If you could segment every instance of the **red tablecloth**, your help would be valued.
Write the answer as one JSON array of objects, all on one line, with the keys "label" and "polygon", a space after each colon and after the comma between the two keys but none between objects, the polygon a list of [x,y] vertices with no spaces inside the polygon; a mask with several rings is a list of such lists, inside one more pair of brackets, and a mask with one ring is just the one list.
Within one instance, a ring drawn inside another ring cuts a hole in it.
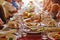
[{"label": "red tablecloth", "polygon": [[[39,35],[28,35],[25,37],[17,39],[19,40],[42,40],[41,36]],[[50,40],[49,38],[48,40]]]}]

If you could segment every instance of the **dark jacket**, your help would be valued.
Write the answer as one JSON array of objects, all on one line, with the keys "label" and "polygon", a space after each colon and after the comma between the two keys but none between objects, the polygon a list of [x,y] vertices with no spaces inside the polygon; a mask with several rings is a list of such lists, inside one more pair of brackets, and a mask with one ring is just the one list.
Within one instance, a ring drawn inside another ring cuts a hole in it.
[{"label": "dark jacket", "polygon": [[0,17],[5,24],[6,22],[6,21],[4,17],[4,11],[2,5],[0,5]]}]

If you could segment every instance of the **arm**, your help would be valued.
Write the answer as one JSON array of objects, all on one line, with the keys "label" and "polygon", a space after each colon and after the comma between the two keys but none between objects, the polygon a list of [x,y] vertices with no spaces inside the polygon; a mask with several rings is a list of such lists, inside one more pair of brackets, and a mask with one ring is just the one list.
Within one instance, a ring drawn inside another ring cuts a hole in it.
[{"label": "arm", "polygon": [[4,23],[1,19],[0,17],[0,26],[4,24]]},{"label": "arm", "polygon": [[10,13],[16,13],[17,12],[16,8],[15,8],[12,6],[7,8],[10,8],[8,9]]},{"label": "arm", "polygon": [[45,10],[49,9],[47,8],[50,7],[51,1],[52,0],[47,0],[49,1],[45,4],[44,9]]},{"label": "arm", "polygon": [[60,18],[60,11],[59,11],[56,16],[59,20]]},{"label": "arm", "polygon": [[4,5],[8,11],[12,13],[16,13],[17,11],[15,7],[12,5],[6,4]]}]

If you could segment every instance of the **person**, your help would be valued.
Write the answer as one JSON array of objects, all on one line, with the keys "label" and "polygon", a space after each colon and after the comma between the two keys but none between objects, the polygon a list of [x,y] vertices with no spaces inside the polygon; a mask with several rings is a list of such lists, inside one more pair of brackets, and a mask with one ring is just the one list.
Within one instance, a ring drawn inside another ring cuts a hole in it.
[{"label": "person", "polygon": [[13,6],[11,2],[13,1],[11,0],[5,0],[3,4],[2,4],[5,10],[3,11],[5,11],[5,15],[7,19],[8,19],[13,16],[13,14],[17,13],[17,9]]},{"label": "person", "polygon": [[4,25],[3,27],[4,23],[0,17],[0,30],[3,29]]},{"label": "person", "polygon": [[56,20],[58,18],[56,16],[60,9],[60,7],[59,0],[52,0],[52,5],[51,6],[50,13],[52,17],[52,18]]},{"label": "person", "polygon": [[59,22],[60,18],[60,11],[59,11],[56,16]]},{"label": "person", "polygon": [[27,7],[27,11],[31,12],[35,12],[36,7],[35,3],[36,2],[32,0],[30,1],[29,1],[28,5],[25,7]]},{"label": "person", "polygon": [[16,6],[17,4],[17,9],[21,9],[21,8],[23,4],[22,0],[15,0]]},{"label": "person", "polygon": [[0,20],[2,20],[5,24],[6,22],[6,21],[4,13],[3,7],[0,3]]},{"label": "person", "polygon": [[1,27],[4,23],[0,17],[0,25]]},{"label": "person", "polygon": [[4,28],[3,27],[3,24],[7,23],[6,22],[5,18],[4,17],[4,13],[2,5],[0,3],[0,29]]},{"label": "person", "polygon": [[18,9],[17,7],[18,7],[16,3],[14,2],[17,0],[12,0],[12,3],[15,8]]},{"label": "person", "polygon": [[44,10],[46,10],[50,11],[51,3],[52,5],[52,0],[44,0],[43,2]]}]

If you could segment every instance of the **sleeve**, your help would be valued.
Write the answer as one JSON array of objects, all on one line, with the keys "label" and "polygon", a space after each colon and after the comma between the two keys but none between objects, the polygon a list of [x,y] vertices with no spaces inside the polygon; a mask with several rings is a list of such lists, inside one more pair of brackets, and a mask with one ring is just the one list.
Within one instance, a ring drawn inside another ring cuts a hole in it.
[{"label": "sleeve", "polygon": [[56,16],[58,16],[56,17],[60,19],[60,11],[59,11]]},{"label": "sleeve", "polygon": [[12,12],[16,10],[16,8],[11,5],[5,4],[7,5],[4,5],[10,13],[11,12]]}]

